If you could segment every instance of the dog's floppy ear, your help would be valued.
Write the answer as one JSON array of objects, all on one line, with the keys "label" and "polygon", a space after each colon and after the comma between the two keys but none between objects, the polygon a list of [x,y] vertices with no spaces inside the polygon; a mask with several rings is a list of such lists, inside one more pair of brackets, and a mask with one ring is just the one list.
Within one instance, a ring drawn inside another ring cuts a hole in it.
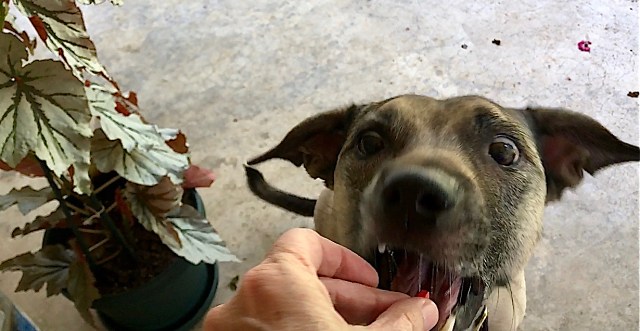
[{"label": "dog's floppy ear", "polygon": [[327,187],[333,188],[333,175],[339,154],[346,139],[348,130],[355,116],[363,106],[353,105],[349,107],[325,112],[306,119],[293,128],[278,145],[264,154],[249,161],[250,166],[274,158],[285,159],[297,166],[304,165],[307,172],[313,178],[320,178],[324,180]]},{"label": "dog's floppy ear", "polygon": [[632,161],[640,161],[640,151],[638,147],[621,141],[597,121],[589,117],[579,113],[563,109],[535,108],[527,108],[525,113],[533,128],[539,151],[545,171],[547,186],[547,202],[560,199],[562,192],[565,188],[572,188],[579,184],[583,177],[583,170],[592,175],[600,169],[615,164]]}]

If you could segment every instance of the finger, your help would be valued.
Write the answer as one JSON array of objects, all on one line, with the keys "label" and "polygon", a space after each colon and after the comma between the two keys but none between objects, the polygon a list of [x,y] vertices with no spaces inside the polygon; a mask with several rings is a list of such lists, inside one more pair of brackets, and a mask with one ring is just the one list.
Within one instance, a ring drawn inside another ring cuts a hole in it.
[{"label": "finger", "polygon": [[321,277],[320,279],[328,290],[335,309],[350,325],[367,325],[374,321],[380,314],[386,310],[393,304],[401,300],[409,298],[406,294],[382,290],[372,287],[337,279],[327,278]]},{"label": "finger", "polygon": [[429,330],[436,325],[438,318],[438,313],[436,305],[431,301],[427,299],[415,298],[408,299],[399,301],[394,304],[379,316],[377,320],[364,329],[369,330],[387,330],[410,331],[424,331]]},{"label": "finger", "polygon": [[202,331],[224,331],[247,330],[269,330],[270,328],[267,321],[262,320],[246,314],[246,311],[240,312],[234,309],[233,305],[221,304],[209,310],[204,319],[202,327]]},{"label": "finger", "polygon": [[229,318],[225,318],[226,312],[227,314],[227,309],[223,303],[209,310],[206,315],[203,324],[203,331],[224,330],[230,330],[230,324],[228,326]]},{"label": "finger", "polygon": [[321,276],[341,279],[370,286],[377,286],[378,280],[378,276],[375,270],[370,264],[353,252],[321,236],[315,231],[308,229],[291,229],[283,234],[274,244],[272,249],[266,259],[277,259],[279,254],[289,254],[294,256],[313,273]]}]

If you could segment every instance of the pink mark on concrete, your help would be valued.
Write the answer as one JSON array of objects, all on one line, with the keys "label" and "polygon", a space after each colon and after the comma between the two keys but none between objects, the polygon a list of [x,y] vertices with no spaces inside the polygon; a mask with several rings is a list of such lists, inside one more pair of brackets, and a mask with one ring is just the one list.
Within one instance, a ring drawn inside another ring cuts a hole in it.
[{"label": "pink mark on concrete", "polygon": [[583,40],[577,44],[579,50],[585,52],[590,52],[590,45],[593,44],[589,41]]}]

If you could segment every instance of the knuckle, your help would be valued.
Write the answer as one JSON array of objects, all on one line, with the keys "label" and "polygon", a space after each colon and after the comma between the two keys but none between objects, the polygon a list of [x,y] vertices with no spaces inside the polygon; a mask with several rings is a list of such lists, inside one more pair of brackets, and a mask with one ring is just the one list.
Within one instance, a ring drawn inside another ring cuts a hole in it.
[{"label": "knuckle", "polygon": [[297,239],[302,238],[306,238],[319,235],[314,230],[306,228],[295,228],[288,230],[281,236],[279,240],[276,241],[276,243],[282,241],[286,241],[290,238],[295,238]]},{"label": "knuckle", "polygon": [[242,287],[249,288],[253,290],[255,287],[259,288],[262,282],[263,275],[264,273],[260,267],[256,266],[245,273],[241,283]]},{"label": "knuckle", "polygon": [[253,268],[246,272],[244,276],[240,285],[240,290],[247,291],[254,294],[258,294],[267,291],[270,286],[273,286],[273,282],[277,279],[277,272],[274,272],[274,270],[268,266],[262,264]]},{"label": "knuckle", "polygon": [[293,235],[314,235],[315,233],[315,231],[311,229],[307,228],[293,228],[291,229],[286,231],[285,233],[289,233]]}]

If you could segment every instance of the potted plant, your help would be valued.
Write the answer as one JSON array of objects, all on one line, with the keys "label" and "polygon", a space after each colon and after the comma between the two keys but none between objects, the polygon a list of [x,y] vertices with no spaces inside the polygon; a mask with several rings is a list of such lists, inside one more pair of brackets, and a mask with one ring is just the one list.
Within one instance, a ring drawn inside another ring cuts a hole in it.
[{"label": "potted plant", "polygon": [[[124,93],[98,60],[95,48],[86,31],[79,4],[93,4],[95,0],[0,0],[0,17],[4,23],[0,39],[0,169],[45,178],[48,185],[37,190],[29,186],[12,190],[0,198],[0,212],[15,204],[24,215],[51,201],[57,201],[57,207],[49,214],[13,230],[10,236],[14,238],[45,230],[42,246],[36,252],[27,252],[0,263],[0,271],[22,271],[22,276],[16,291],[39,290],[46,286],[47,296],[62,294],[69,298],[86,321],[95,325],[89,309],[94,307],[106,326],[120,330],[176,330],[190,328],[206,312],[217,287],[217,261],[238,261],[206,219],[203,206],[195,187],[209,187],[215,181],[211,172],[191,164],[185,135],[177,130],[160,128],[145,121],[138,109],[136,93]],[[33,59],[34,54],[49,52],[45,59]]]}]

